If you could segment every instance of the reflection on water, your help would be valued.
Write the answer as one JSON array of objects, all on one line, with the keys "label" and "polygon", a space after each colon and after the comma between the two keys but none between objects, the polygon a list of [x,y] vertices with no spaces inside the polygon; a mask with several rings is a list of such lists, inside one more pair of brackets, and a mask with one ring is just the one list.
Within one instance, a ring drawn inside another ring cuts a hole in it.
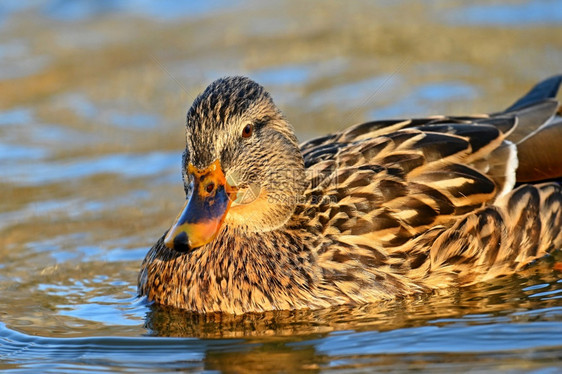
[{"label": "reflection on water", "polygon": [[[380,369],[402,370],[407,369],[450,372],[470,372],[476,368],[482,370],[501,367],[510,370],[558,365],[562,340],[560,321],[562,317],[562,283],[552,271],[552,259],[510,278],[468,288],[411,299],[357,307],[341,307],[317,311],[284,311],[234,316],[215,314],[203,316],[155,305],[148,306],[141,300],[103,296],[97,297],[68,314],[77,318],[103,323],[114,336],[92,337],[91,331],[86,337],[75,338],[33,337],[1,326],[0,355],[4,356],[5,368],[20,366],[30,369],[49,367],[53,370],[75,370],[89,366],[101,371],[119,366],[137,372],[179,370],[274,371],[357,369],[375,366]],[[147,335],[172,338],[138,337],[138,331],[125,338],[117,325],[133,325],[134,317],[144,314]],[[71,286],[48,291],[61,296],[69,296],[78,291]],[[107,282],[107,277],[100,277],[97,284]],[[42,360],[41,366],[35,365],[38,359]]]},{"label": "reflection on water", "polygon": [[[161,336],[177,336],[212,338],[232,338],[274,336],[298,337],[315,334],[322,334],[338,331],[358,332],[373,331],[378,332],[425,326],[440,327],[455,327],[514,322],[522,323],[530,321],[537,316],[536,303],[540,299],[540,313],[547,317],[544,321],[551,321],[562,316],[562,282],[556,274],[552,274],[552,268],[546,259],[542,264],[527,270],[524,277],[519,276],[461,289],[442,291],[437,294],[360,306],[343,306],[321,310],[278,311],[237,316],[220,314],[201,315],[152,304],[146,319],[146,326],[150,335]],[[457,346],[443,346],[437,343],[438,351],[463,351]],[[415,349],[409,345],[393,348],[401,352],[428,348],[422,345]],[[474,345],[472,351],[486,351],[496,343],[490,342],[487,347]],[[537,343],[515,341],[509,344],[530,347]],[[379,347],[362,347],[373,352],[385,352]],[[548,346],[555,341],[562,341],[561,337],[549,341]],[[342,346],[334,344],[334,349],[341,350]],[[467,338],[462,334],[458,338],[462,340]],[[403,338],[400,332],[396,337]],[[394,350],[387,346],[388,352]],[[467,342],[463,345],[476,343]]]},{"label": "reflection on water", "polygon": [[330,371],[413,370],[429,372],[554,370],[560,365],[562,342],[562,280],[554,265],[561,257],[544,260],[520,274],[469,288],[381,304],[314,311],[275,312],[243,316],[198,315],[154,305],[136,297],[136,279],[141,259],[154,241],[169,227],[184,199],[180,170],[185,112],[193,98],[213,79],[229,74],[246,74],[265,85],[304,140],[366,119],[498,111],[506,107],[538,80],[562,71],[561,5],[555,0],[504,1],[480,0],[468,4],[459,0],[403,1],[309,2],[207,1],[4,1],[0,5],[0,295],[0,372],[57,372],[125,371],[133,372],[222,370],[227,371]]}]

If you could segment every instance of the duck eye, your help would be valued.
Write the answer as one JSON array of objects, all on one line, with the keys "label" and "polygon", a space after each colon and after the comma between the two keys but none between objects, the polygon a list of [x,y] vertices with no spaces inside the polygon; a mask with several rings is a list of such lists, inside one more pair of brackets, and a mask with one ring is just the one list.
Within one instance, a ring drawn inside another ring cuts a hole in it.
[{"label": "duck eye", "polygon": [[248,124],[243,128],[242,132],[242,136],[243,138],[247,138],[251,136],[253,132],[253,126],[252,124]]}]

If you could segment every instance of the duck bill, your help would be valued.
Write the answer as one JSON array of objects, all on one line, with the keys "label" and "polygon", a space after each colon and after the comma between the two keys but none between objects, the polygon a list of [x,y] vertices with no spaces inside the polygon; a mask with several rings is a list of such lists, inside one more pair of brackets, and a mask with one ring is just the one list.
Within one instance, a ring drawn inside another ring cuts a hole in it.
[{"label": "duck bill", "polygon": [[200,247],[212,241],[218,233],[223,223],[231,203],[229,195],[235,192],[227,183],[219,161],[218,160],[205,169],[198,169],[189,163],[188,173],[192,175],[192,193],[173,225],[164,238],[164,244],[171,249],[184,252]]}]

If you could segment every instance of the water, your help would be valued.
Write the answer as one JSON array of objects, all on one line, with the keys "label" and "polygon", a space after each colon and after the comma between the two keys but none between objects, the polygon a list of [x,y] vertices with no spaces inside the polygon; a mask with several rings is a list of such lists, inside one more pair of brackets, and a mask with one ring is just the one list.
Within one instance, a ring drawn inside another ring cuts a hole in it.
[{"label": "water", "polygon": [[172,222],[183,202],[180,168],[185,112],[193,99],[212,79],[229,74],[247,74],[265,85],[294,126],[302,140],[369,119],[440,113],[459,114],[496,111],[506,107],[538,80],[562,71],[562,5],[550,0],[473,2],[430,0],[422,2],[358,1],[353,3],[280,1],[265,3],[255,1],[165,2],[28,0],[0,3],[0,318],[0,372],[129,372],[214,371],[237,372],[282,371],[370,372],[376,371],[554,373],[562,369],[562,296],[561,255],[540,261],[523,272],[487,283],[406,300],[364,306],[237,316],[216,315],[202,316],[154,305],[136,297],[136,276],[145,252]]}]

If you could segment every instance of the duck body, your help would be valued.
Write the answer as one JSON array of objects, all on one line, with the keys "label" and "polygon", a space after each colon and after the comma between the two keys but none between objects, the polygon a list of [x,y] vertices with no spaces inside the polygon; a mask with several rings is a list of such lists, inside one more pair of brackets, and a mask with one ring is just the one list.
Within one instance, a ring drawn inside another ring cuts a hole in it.
[{"label": "duck body", "polygon": [[246,77],[220,78],[196,99],[188,114],[183,176],[187,200],[185,208],[169,231],[149,250],[139,273],[139,293],[156,302],[201,313],[222,312],[238,314],[283,309],[320,308],[344,304],[362,304],[427,292],[440,288],[468,285],[514,272],[550,252],[562,247],[562,188],[556,179],[562,177],[562,132],[558,101],[554,99],[562,77],[546,79],[504,112],[487,115],[368,122],[298,145],[292,129],[263,88]]}]

